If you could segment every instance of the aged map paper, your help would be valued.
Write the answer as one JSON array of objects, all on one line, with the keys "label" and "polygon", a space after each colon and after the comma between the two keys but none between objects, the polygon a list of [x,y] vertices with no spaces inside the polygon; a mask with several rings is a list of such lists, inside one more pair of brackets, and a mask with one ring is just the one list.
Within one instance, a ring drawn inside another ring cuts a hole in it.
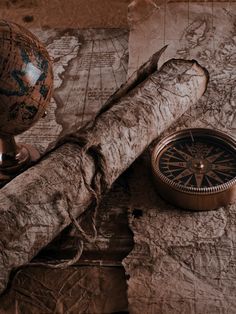
[{"label": "aged map paper", "polygon": [[[83,313],[110,313],[125,310],[127,306],[123,270],[113,271],[114,255],[119,262],[131,248],[133,240],[127,240],[127,223],[125,211],[129,208],[129,223],[134,236],[135,247],[123,263],[127,273],[129,313],[198,313],[235,313],[236,306],[235,253],[236,210],[234,206],[204,213],[181,211],[167,204],[159,198],[150,180],[149,157],[147,152],[128,171],[115,188],[101,206],[101,214],[98,220],[98,240],[95,248],[86,244],[80,267],[73,267],[63,271],[33,266],[20,270],[12,283],[12,287],[1,300],[0,312],[7,313],[78,313],[78,308]],[[235,15],[235,2],[214,2],[168,1],[140,0],[131,4],[129,18],[131,29],[129,45],[129,74],[165,44],[169,45],[162,62],[170,58],[194,58],[209,69],[211,79],[208,91],[194,110],[189,111],[170,131],[183,127],[203,125],[213,128],[217,127],[236,136],[235,107]],[[125,80],[127,67],[127,32],[123,30],[66,30],[45,29],[34,31],[45,43],[54,60],[55,68],[55,96],[48,110],[48,116],[27,133],[21,135],[20,140],[35,144],[42,153],[53,147],[58,138],[83,125],[98,110],[105,99]],[[61,255],[71,252],[71,247],[77,248],[77,240],[71,229],[69,241],[63,241],[59,238],[54,252],[50,246],[47,254],[58,254],[58,247],[62,248]],[[101,261],[105,254],[105,267],[103,269]],[[91,260],[94,260],[95,267],[91,269]]]},{"label": "aged map paper", "polygon": [[[132,203],[129,222],[134,235],[134,249],[124,261],[125,270],[130,277],[128,284],[128,299],[130,313],[191,313],[199,314],[212,313],[236,313],[236,282],[235,278],[236,258],[236,205],[209,212],[193,212],[180,210],[166,203],[159,198],[150,180],[149,158],[148,154],[143,156],[134,164],[130,184]],[[236,137],[236,73],[235,69],[236,61],[236,1],[172,1],[138,0],[132,2],[129,7],[130,36],[129,47],[129,75],[133,72],[137,67],[155,51],[168,43],[168,47],[162,58],[162,62],[170,58],[178,58],[195,59],[209,70],[210,80],[207,91],[194,108],[188,111],[168,132],[185,127],[200,127],[218,128]],[[133,211],[138,212],[138,218],[134,218]]]},{"label": "aged map paper", "polygon": [[[124,270],[120,262],[132,248],[132,238],[128,228],[127,213],[127,185],[122,178],[100,206],[99,215],[97,222],[98,237],[95,244],[85,243],[84,253],[78,265],[64,270],[47,268],[43,266],[28,266],[17,271],[12,277],[7,291],[0,299],[0,312],[5,314],[18,313],[42,314],[50,313],[107,313],[125,310],[127,306],[127,299],[126,292],[127,288]],[[82,30],[74,29],[49,29],[32,29],[33,31],[45,44],[54,62],[54,96],[48,109],[47,117],[41,120],[27,132],[20,135],[17,140],[34,145],[39,149],[42,155],[53,147],[59,138],[81,127],[96,114],[106,100],[126,79],[128,64],[128,31],[124,29],[86,29]],[[36,258],[37,262],[56,261],[67,258],[73,258],[77,252],[80,241],[78,234],[74,228],[69,228],[50,245]],[[85,230],[90,232],[90,212],[82,216],[80,222]]]},{"label": "aged map paper", "polygon": [[[49,268],[44,265],[36,265],[32,263],[45,262],[58,262],[65,259],[72,259],[77,252],[80,241],[80,236],[75,228],[68,228],[52,243],[42,251],[38,257],[30,264],[18,270],[13,274],[7,290],[0,298],[0,314],[13,314],[17,313],[22,314],[50,314],[54,313],[63,314],[91,313],[95,314],[108,313],[121,313],[127,309],[127,284],[124,269],[121,264],[122,259],[126,256],[133,246],[131,231],[128,226],[127,212],[130,205],[129,188],[128,190],[126,175],[122,175],[100,205],[97,226],[98,235],[95,244],[84,243],[84,252],[77,264],[64,269],[55,269]],[[90,225],[90,218],[91,214],[89,210],[81,218],[79,222],[84,229],[89,233],[91,228]]]},{"label": "aged map paper", "polygon": [[[235,35],[236,1],[206,1],[202,2],[192,1],[146,1],[142,0],[132,2],[129,7],[130,11],[129,17],[131,30],[129,45],[129,75],[146,59],[154,52],[164,45],[168,45],[160,64],[171,58],[179,58],[190,59],[194,58],[207,68],[210,74],[210,83],[206,94],[199,102],[198,106],[186,115],[182,120],[185,126],[195,126],[199,125],[222,129],[236,137],[235,93],[235,83],[236,41]],[[148,47],[148,49],[142,49],[142,47]]]},{"label": "aged map paper", "polygon": [[91,119],[101,107],[107,98],[124,82],[126,78],[128,57],[127,58],[128,35],[126,30],[120,29],[81,30],[71,29],[67,29],[63,30],[59,29],[34,29],[33,32],[44,42],[49,53],[53,60],[54,78],[54,96],[48,108],[48,113],[46,118],[39,121],[36,125],[26,132],[18,136],[18,140],[35,145],[42,153],[51,148],[59,138],[78,129]]}]

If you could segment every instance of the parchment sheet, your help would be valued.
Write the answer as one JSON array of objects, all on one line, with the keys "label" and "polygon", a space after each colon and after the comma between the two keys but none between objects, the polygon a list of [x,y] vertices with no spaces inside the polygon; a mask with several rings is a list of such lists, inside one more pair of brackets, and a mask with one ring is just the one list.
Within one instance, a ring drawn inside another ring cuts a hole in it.
[{"label": "parchment sheet", "polygon": [[[131,277],[128,281],[128,299],[130,313],[146,313],[175,314],[236,313],[236,281],[235,277],[236,263],[236,205],[207,212],[194,212],[179,210],[161,200],[154,189],[151,179],[149,156],[145,154],[133,166],[133,174],[130,178],[131,203],[129,223],[134,235],[134,249],[123,262],[127,273]],[[129,74],[155,51],[164,45],[169,44],[162,61],[172,57],[179,58],[194,58],[209,70],[210,80],[207,91],[195,108],[188,111],[167,133],[183,127],[200,127],[218,128],[236,137],[236,70],[236,1],[207,1],[201,2],[193,1],[147,1],[141,0],[132,2],[129,7],[130,36],[129,43]],[[134,218],[132,211],[138,212],[138,218]]]}]

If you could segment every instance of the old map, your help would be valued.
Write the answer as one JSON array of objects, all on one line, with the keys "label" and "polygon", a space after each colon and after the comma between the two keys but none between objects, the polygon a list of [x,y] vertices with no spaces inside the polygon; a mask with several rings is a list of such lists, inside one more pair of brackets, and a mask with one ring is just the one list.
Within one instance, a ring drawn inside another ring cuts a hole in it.
[{"label": "old map", "polygon": [[[63,271],[31,266],[20,271],[15,277],[8,295],[1,299],[1,310],[5,313],[78,313],[78,309],[83,313],[114,313],[127,309],[125,279],[128,283],[128,305],[130,313],[177,313],[182,314],[235,313],[236,305],[235,301],[236,289],[235,271],[236,265],[236,205],[209,212],[199,212],[181,211],[160,199],[152,184],[147,151],[120,180],[101,206],[101,215],[98,227],[99,235],[96,245],[97,249],[85,247],[86,254],[94,253],[99,264],[101,255],[107,259],[107,269],[101,266],[92,268],[87,263],[82,267],[72,267]],[[177,1],[135,0],[129,6],[130,37],[129,42],[129,75],[152,54],[168,43],[168,47],[160,63],[170,58],[194,58],[210,72],[210,83],[206,93],[199,103],[182,117],[168,132],[184,127],[193,126],[204,126],[221,129],[236,137],[235,95],[236,31],[236,3],[232,1],[207,2]],[[127,32],[123,30],[47,30],[34,31],[45,43],[54,60],[55,94],[46,118],[41,120],[34,128],[20,136],[21,141],[35,143],[42,153],[54,146],[56,139],[81,126],[94,115],[108,96],[125,80],[127,67]],[[133,245],[132,241],[128,242],[125,211],[129,207],[129,223],[134,236],[134,248],[123,262],[127,277],[126,279],[122,269],[114,273],[108,254],[117,255],[120,261],[124,256],[120,244],[128,252]],[[76,238],[71,230],[70,243],[59,243],[62,249],[70,245],[76,247]],[[85,255],[83,263],[87,261]]]},{"label": "old map", "polygon": [[[132,30],[130,35],[129,50],[130,54],[129,63],[129,75],[145,60],[162,46],[169,45],[160,62],[160,64],[171,58],[195,59],[209,71],[210,75],[210,83],[207,91],[205,95],[199,102],[196,108],[192,109],[178,124],[184,123],[185,126],[208,126],[212,128],[220,128],[236,137],[235,90],[235,85],[236,75],[235,71],[236,53],[236,28],[235,24],[236,16],[236,2],[232,1],[207,1],[203,3],[195,1],[155,1],[135,1],[130,4],[130,21]],[[146,45],[149,49],[141,49]]]},{"label": "old map", "polygon": [[49,107],[47,117],[39,121],[33,128],[19,136],[20,141],[36,145],[39,150],[43,153],[52,147],[59,138],[79,128],[92,118],[101,107],[104,102],[126,79],[128,58],[127,54],[128,42],[128,35],[126,30],[106,30],[102,29],[98,30],[78,30],[68,29],[64,30],[54,29],[37,29],[32,31],[44,42],[49,53],[53,60],[54,78],[54,95]]},{"label": "old map", "polygon": [[[0,312],[5,314],[18,313],[42,314],[49,313],[99,313],[108,313],[125,310],[127,306],[127,287],[124,269],[120,262],[132,248],[132,237],[128,228],[127,213],[127,185],[122,178],[101,205],[100,212],[97,222],[98,236],[95,245],[85,243],[85,249],[79,265],[62,270],[48,268],[44,266],[28,266],[18,271],[13,277],[9,284],[9,288],[0,299]],[[74,29],[33,29],[32,31],[44,42],[54,63],[54,95],[49,107],[47,117],[42,119],[28,131],[19,136],[17,140],[34,145],[39,149],[42,155],[53,147],[59,138],[79,128],[95,115],[105,101],[126,79],[128,64],[128,31],[124,29],[86,29],[82,30]],[[68,229],[43,251],[36,261],[71,259],[77,253],[80,242],[78,234],[74,228]],[[82,218],[82,225],[85,230],[89,221],[89,213]]]},{"label": "old map", "polygon": [[[209,212],[197,212],[181,211],[166,203],[159,198],[150,181],[149,158],[144,155],[133,167],[133,175],[130,179],[130,185],[132,201],[132,207],[130,211],[130,226],[134,234],[134,249],[124,261],[126,272],[130,276],[128,292],[129,307],[131,313],[151,313],[235,313],[236,305],[235,301],[236,289],[235,273],[236,241],[235,236],[236,226],[235,219],[236,209],[235,205]],[[161,63],[170,58],[186,58],[195,59],[209,70],[210,79],[207,91],[195,107],[186,113],[168,132],[185,127],[206,127],[214,129],[218,128],[236,137],[236,74],[235,70],[236,60],[236,2],[232,1],[150,1],[138,0],[132,2],[129,7],[129,19],[131,31],[129,45],[129,73],[133,72],[142,62],[161,47],[168,44],[168,48],[162,58]],[[139,214],[139,218],[135,218],[132,214],[135,210]]]}]

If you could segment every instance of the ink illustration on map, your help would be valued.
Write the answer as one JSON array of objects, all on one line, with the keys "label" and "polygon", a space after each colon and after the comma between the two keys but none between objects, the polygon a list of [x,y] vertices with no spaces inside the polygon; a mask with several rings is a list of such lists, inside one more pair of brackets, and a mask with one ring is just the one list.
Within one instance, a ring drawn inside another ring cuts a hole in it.
[{"label": "ink illustration on map", "polygon": [[[123,262],[126,272],[131,277],[128,281],[128,298],[130,313],[140,313],[140,309],[146,313],[217,313],[224,312],[227,307],[227,312],[233,314],[235,310],[235,299],[236,287],[233,280],[235,271],[233,260],[236,252],[235,230],[235,205],[213,211],[200,212],[182,211],[166,203],[159,197],[150,180],[150,170],[148,154],[144,154],[133,166],[130,181],[131,204],[129,222],[130,227],[134,235],[134,248]],[[160,61],[160,65],[171,58],[195,59],[209,71],[209,82],[207,90],[198,103],[185,113],[165,134],[187,127],[203,127],[222,130],[236,139],[236,74],[235,70],[236,60],[236,1],[152,1],[138,0],[132,2],[129,7],[130,36],[129,41],[129,75],[133,72],[156,51],[165,45],[169,45]],[[134,211],[138,210],[140,214],[138,219],[133,216]]]},{"label": "ink illustration on map", "polygon": [[[19,274],[10,293],[21,293],[26,308],[31,308],[32,292],[21,288],[26,281],[34,288],[34,308],[42,307],[44,312],[47,299],[49,309],[57,309],[64,304],[71,309],[81,308],[82,303],[87,312],[94,312],[98,298],[108,299],[112,284],[117,296],[117,304],[122,304],[121,311],[128,304],[129,313],[194,313],[198,314],[217,313],[235,314],[235,303],[236,285],[235,281],[236,231],[235,215],[236,205],[220,208],[216,211],[198,211],[181,210],[162,200],[155,189],[151,179],[149,150],[147,150],[116,183],[101,205],[98,221],[98,241],[93,246],[85,242],[85,256],[90,254],[90,260],[82,257],[82,263],[95,259],[100,263],[98,267],[70,268],[63,271],[39,268],[30,268]],[[236,139],[236,1],[195,1],[135,0],[130,3],[128,16],[130,32],[124,29],[41,29],[32,30],[45,44],[54,64],[54,96],[49,107],[47,116],[28,131],[18,136],[18,140],[37,146],[42,155],[53,147],[58,139],[78,129],[93,117],[112,93],[142,64],[154,53],[164,46],[169,45],[159,61],[159,67],[166,61],[172,58],[183,59],[194,59],[209,71],[209,85],[202,98],[165,132],[165,134],[187,127],[203,127],[222,130]],[[71,257],[76,253],[78,236],[72,227],[63,242],[51,243],[44,253],[57,252],[61,253],[73,251]],[[109,264],[105,271],[101,266],[101,257],[111,253],[118,259],[119,270],[113,273],[114,265]],[[58,286],[53,287],[53,272],[58,276]],[[46,282],[50,293],[45,293]],[[11,304],[11,298],[6,299],[6,303]],[[86,221],[89,214],[80,219]],[[104,280],[112,275],[112,280]],[[39,294],[39,287],[44,287]],[[118,298],[119,292],[123,299]],[[121,260],[124,268],[120,267]]]},{"label": "ink illustration on map", "polygon": [[[236,14],[235,16],[236,1],[227,2],[208,1],[204,3],[198,2],[185,2],[165,1],[161,2],[137,1],[133,1],[130,10],[130,21],[132,30],[130,36],[130,46],[129,73],[131,73],[153,52],[167,43],[168,47],[160,63],[172,58],[195,59],[209,71],[210,77],[208,88],[205,94],[194,109],[186,113],[184,117],[178,122],[178,126],[203,126],[212,128],[216,127],[229,133],[236,136],[236,132],[235,95],[236,91],[235,86],[236,75],[234,70],[236,59]],[[141,49],[141,45],[146,46],[149,42],[149,49]],[[141,16],[146,12],[146,18]],[[142,44],[140,38],[142,35]],[[143,8],[145,5],[146,11]]]},{"label": "ink illustration on map", "polygon": [[128,48],[128,32],[124,29],[98,29],[100,30],[86,29],[82,30],[70,29],[61,30],[55,29],[33,29],[32,32],[40,38],[45,45],[53,61],[54,77],[54,92],[52,100],[47,111],[47,117],[40,120],[33,128],[17,137],[23,142],[36,145],[42,154],[47,150],[53,147],[58,139],[76,130],[93,118],[102,105],[107,99],[126,79],[128,60],[127,50]]}]

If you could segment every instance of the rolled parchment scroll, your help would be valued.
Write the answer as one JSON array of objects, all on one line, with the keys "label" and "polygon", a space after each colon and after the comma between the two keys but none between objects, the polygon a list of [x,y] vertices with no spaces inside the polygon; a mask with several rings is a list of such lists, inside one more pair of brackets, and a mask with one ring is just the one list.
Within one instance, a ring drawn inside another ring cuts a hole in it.
[{"label": "rolled parchment scroll", "polygon": [[102,194],[107,191],[115,180],[144,150],[157,136],[169,127],[171,123],[177,119],[192,105],[199,99],[206,89],[208,77],[206,71],[194,60],[190,61],[178,60],[173,59],[164,64],[159,71],[155,72],[126,95],[120,98],[116,98],[113,105],[109,104],[107,108],[98,114],[94,120],[82,130],[72,135],[62,144],[43,158],[40,162],[17,177],[0,190],[0,291],[4,290],[11,270],[28,262],[64,228],[71,222],[71,215],[77,217],[96,200],[100,199]]}]

